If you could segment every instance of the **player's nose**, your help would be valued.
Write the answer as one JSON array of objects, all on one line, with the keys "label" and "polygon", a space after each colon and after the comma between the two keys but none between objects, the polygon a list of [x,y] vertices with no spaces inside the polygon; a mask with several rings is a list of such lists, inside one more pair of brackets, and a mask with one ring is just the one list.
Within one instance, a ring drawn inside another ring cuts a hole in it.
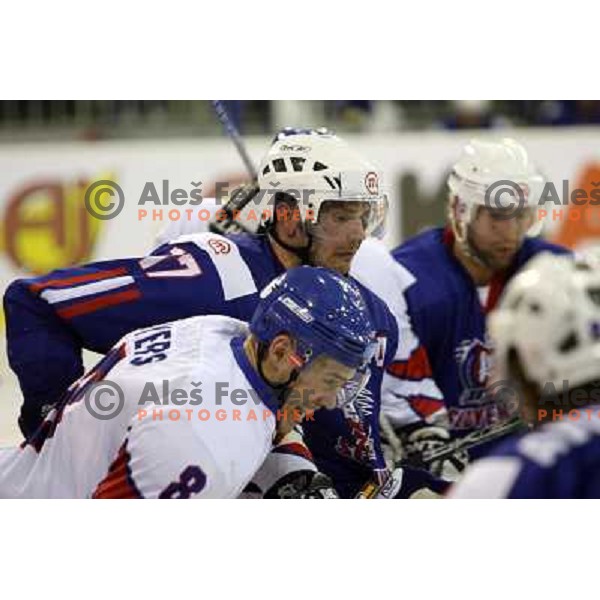
[{"label": "player's nose", "polygon": [[332,409],[336,407],[337,403],[337,393],[322,393],[317,395],[316,395],[313,401],[313,406],[317,409],[324,408],[328,409]]},{"label": "player's nose", "polygon": [[365,239],[366,235],[365,227],[362,219],[356,218],[358,219],[353,219],[347,223],[346,234],[348,239],[354,243],[361,242]]},{"label": "player's nose", "polygon": [[518,219],[514,218],[511,218],[496,222],[496,231],[498,232],[505,242],[511,242],[518,243],[521,232],[521,228]]}]

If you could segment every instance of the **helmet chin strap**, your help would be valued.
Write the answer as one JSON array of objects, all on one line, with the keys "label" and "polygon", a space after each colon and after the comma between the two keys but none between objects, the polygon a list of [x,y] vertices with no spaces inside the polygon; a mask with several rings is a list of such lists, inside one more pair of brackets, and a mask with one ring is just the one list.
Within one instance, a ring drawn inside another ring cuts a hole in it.
[{"label": "helmet chin strap", "polygon": [[[472,260],[478,265],[493,271],[493,267],[477,247],[473,241],[470,232],[469,223],[462,222],[462,226],[464,227],[464,235],[460,235],[460,226],[458,218],[455,212],[457,204],[453,203],[450,209],[450,220],[455,238],[458,242],[462,251],[468,258]],[[458,202],[458,197],[456,197],[456,202]]]},{"label": "helmet chin strap", "polygon": [[469,229],[468,224],[466,227],[466,237],[460,242],[463,251],[468,257],[481,266],[482,266],[493,271],[494,267],[489,262],[473,241]]},{"label": "helmet chin strap", "polygon": [[[278,205],[276,200],[274,208],[275,213],[271,219],[263,224],[264,230],[268,235],[272,237],[275,242],[283,248],[298,258],[301,262],[301,264],[306,264],[312,266],[310,262],[310,249],[312,245],[312,236],[307,232],[308,242],[307,246],[301,247],[295,247],[282,240],[276,230]],[[303,224],[305,231],[307,227]]]},{"label": "helmet chin strap", "polygon": [[308,234],[309,242],[307,246],[301,247],[295,247],[283,241],[277,233],[274,226],[271,226],[267,231],[270,236],[274,239],[276,243],[283,247],[287,251],[295,255],[300,260],[302,264],[313,266],[310,261],[310,250],[313,240],[312,235]]}]

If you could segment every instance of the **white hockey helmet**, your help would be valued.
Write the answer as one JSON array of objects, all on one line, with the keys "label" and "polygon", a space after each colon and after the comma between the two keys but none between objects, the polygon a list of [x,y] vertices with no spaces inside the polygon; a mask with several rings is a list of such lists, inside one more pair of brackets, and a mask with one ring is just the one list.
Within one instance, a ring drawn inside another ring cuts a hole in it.
[{"label": "white hockey helmet", "polygon": [[262,216],[272,214],[275,194],[279,192],[284,193],[296,199],[302,222],[308,225],[317,223],[323,203],[330,201],[350,201],[365,202],[371,205],[366,225],[366,235],[382,237],[388,206],[387,195],[382,192],[382,174],[377,168],[353,152],[343,140],[326,130],[312,130],[308,132],[277,137],[259,166],[258,181],[260,192],[260,209]]},{"label": "white hockey helmet", "polygon": [[510,281],[497,309],[489,316],[489,330],[495,345],[497,379],[508,379],[508,360],[511,349],[516,351],[526,376],[543,389],[547,383],[552,383],[557,391],[562,389],[563,380],[567,380],[570,389],[600,378],[600,264],[584,255],[577,259],[570,256],[559,256],[546,252],[537,255]]},{"label": "white hockey helmet", "polygon": [[[543,188],[544,180],[530,160],[527,152],[523,146],[512,138],[504,138],[496,141],[472,140],[464,147],[462,154],[453,167],[447,181],[450,195],[449,210],[449,219],[458,240],[462,242],[466,239],[467,226],[474,218],[478,207],[487,206],[491,208],[513,210],[536,205]],[[528,235],[537,235],[541,230],[541,222],[534,219],[534,225],[528,230]]]}]

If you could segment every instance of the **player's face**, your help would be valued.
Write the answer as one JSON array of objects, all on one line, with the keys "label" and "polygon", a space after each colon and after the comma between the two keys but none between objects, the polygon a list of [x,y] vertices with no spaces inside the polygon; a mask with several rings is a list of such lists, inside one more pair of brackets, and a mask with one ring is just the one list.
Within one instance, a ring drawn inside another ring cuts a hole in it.
[{"label": "player's face", "polygon": [[355,202],[333,201],[324,203],[320,210],[318,223],[312,228],[313,238],[311,249],[311,261],[314,265],[330,268],[344,275],[349,272],[350,265],[366,234],[366,224],[369,211],[369,204],[365,202]]},{"label": "player's face", "polygon": [[328,357],[320,356],[302,370],[295,381],[290,387],[289,402],[296,406],[304,413],[308,410],[315,410],[321,408],[331,409],[336,407],[338,393],[347,382],[354,377],[356,371]]},{"label": "player's face", "polygon": [[523,209],[513,216],[507,219],[500,211],[485,207],[480,207],[475,218],[470,224],[468,232],[469,241],[493,270],[502,270],[510,266],[525,237],[526,233],[533,224],[534,217],[532,209]]}]

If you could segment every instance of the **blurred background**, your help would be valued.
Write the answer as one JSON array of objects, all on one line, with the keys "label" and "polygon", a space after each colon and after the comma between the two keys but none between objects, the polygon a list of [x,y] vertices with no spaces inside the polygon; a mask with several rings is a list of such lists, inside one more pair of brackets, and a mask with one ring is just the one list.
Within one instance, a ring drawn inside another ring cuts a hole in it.
[{"label": "blurred background", "polygon": [[[511,126],[528,127],[589,125],[600,125],[600,100],[543,100],[509,101],[462,100],[454,101],[388,101],[350,100],[346,101],[227,101],[230,116],[241,132],[247,135],[271,134],[275,129],[292,124],[326,124],[342,133],[357,132],[368,134],[380,132],[503,128]],[[221,133],[209,101],[156,100],[82,101],[57,100],[45,101],[15,101],[0,101],[0,141],[77,140],[214,136]]]},{"label": "blurred background", "polygon": [[[201,181],[202,197],[213,196],[216,182],[239,183],[249,178],[231,141],[226,137],[209,101],[135,100],[115,101],[0,101],[0,293],[11,280],[78,263],[124,256],[141,256],[154,248],[157,233],[176,217],[168,212],[175,207],[162,199],[177,188],[190,191],[193,182]],[[523,143],[548,180],[553,181],[559,194],[583,187],[588,193],[600,187],[600,101],[585,100],[469,101],[392,101],[350,100],[342,101],[227,101],[228,112],[243,136],[253,161],[258,164],[275,132],[283,126],[327,127],[344,136],[356,149],[382,169],[391,204],[385,241],[390,248],[426,227],[445,223],[446,176],[465,143],[474,136],[489,137],[511,136]],[[546,218],[544,236],[576,249],[600,242],[600,207],[589,206],[584,209],[560,203]],[[100,179],[116,181],[125,194],[123,211],[112,220],[97,220],[85,210],[84,195],[91,183]],[[19,396],[3,350],[0,356],[0,396]],[[140,205],[141,192],[150,181],[161,197],[160,205]],[[17,415],[2,415],[8,404],[0,412],[0,440],[6,440],[4,427],[12,427]],[[148,216],[142,218],[140,208],[147,208]],[[3,315],[0,311],[0,332],[3,328]]]},{"label": "blurred background", "polygon": [[[225,136],[210,101],[136,100],[101,101],[37,100],[0,101],[0,290],[15,276],[37,273],[92,259],[145,253],[154,244],[156,233],[170,220],[166,205],[161,215],[139,218],[139,198],[146,182],[152,182],[158,190],[167,179],[171,188],[190,189],[190,181],[202,181],[202,197],[213,196],[217,180],[235,183],[249,179],[231,141]],[[385,241],[391,248],[425,227],[443,223],[446,193],[445,178],[462,147],[473,135],[495,137],[510,135],[524,143],[544,174],[561,190],[565,179],[572,188],[600,183],[600,100],[566,100],[489,101],[485,100],[409,101],[342,100],[338,101],[225,101],[229,115],[245,139],[253,161],[258,164],[274,133],[283,126],[326,126],[340,134],[382,169],[392,206]],[[115,180],[124,190],[127,206],[115,220],[98,221],[84,211],[83,197],[90,182],[101,179]],[[585,245],[600,232],[598,221],[558,206],[557,214],[546,220],[546,235],[570,246]]]}]

